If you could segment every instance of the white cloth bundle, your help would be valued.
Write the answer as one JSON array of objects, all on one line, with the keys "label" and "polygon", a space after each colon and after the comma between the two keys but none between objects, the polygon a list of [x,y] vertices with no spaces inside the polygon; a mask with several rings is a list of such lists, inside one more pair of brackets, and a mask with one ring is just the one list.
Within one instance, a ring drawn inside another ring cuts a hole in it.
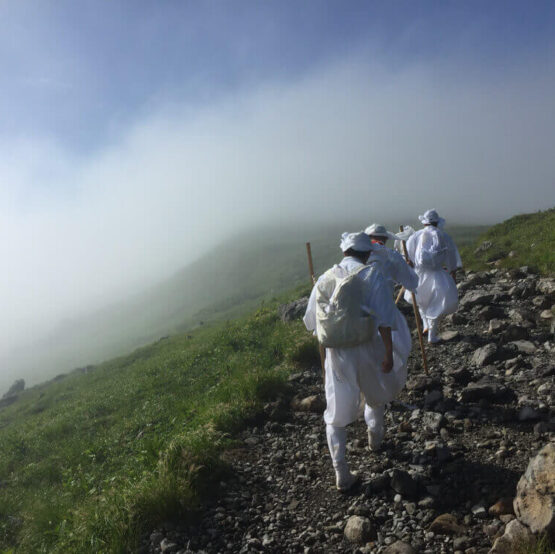
[{"label": "white cloth bundle", "polygon": [[[423,315],[427,318],[434,319],[455,312],[458,307],[458,292],[454,280],[449,273],[462,266],[459,253],[450,236],[443,231],[433,226],[429,226],[412,234],[407,243],[407,249],[409,257],[414,263],[416,272],[420,278],[416,292],[416,300]],[[410,295],[405,293],[405,300],[410,301]]]}]

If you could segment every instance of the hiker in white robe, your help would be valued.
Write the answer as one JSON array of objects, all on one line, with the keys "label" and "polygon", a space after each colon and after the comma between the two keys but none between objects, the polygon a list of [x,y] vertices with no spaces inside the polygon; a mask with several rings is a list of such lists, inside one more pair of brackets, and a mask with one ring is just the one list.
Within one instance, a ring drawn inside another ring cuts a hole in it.
[{"label": "hiker in white robe", "polygon": [[[384,406],[396,397],[405,384],[406,372],[403,361],[392,349],[391,332],[395,319],[395,306],[386,281],[374,263],[362,269],[372,247],[369,237],[361,232],[342,235],[341,246],[345,258],[333,269],[339,274],[346,275],[360,270],[359,276],[366,282],[362,311],[373,312],[375,316],[375,333],[368,343],[346,348],[327,348],[325,364],[325,390],[327,405],[324,415],[328,445],[336,475],[336,485],[339,490],[348,490],[357,480],[356,474],[351,473],[345,458],[347,436],[346,427],[361,416],[361,401],[364,401],[364,415],[368,430],[369,444],[372,449],[378,449],[384,435]],[[321,277],[311,292],[304,320],[307,330],[316,332],[316,288]]]},{"label": "hiker in white robe", "polygon": [[[398,236],[387,231],[384,225],[373,224],[365,229],[365,233],[370,237],[373,247],[369,259],[369,263],[375,263],[386,279],[390,288],[390,293],[393,297],[395,283],[401,284],[408,291],[416,291],[419,279],[416,273],[399,253],[385,246],[388,239],[397,240]],[[404,360],[404,371],[406,372],[407,363],[412,346],[411,334],[405,318],[395,305],[395,321],[392,335],[393,349],[400,359]]]},{"label": "hiker in white robe", "polygon": [[428,343],[434,343],[439,342],[439,324],[443,317],[456,311],[458,307],[458,291],[456,285],[456,270],[463,265],[458,251],[452,239],[446,232],[442,230],[445,220],[439,216],[436,210],[428,210],[419,218],[425,227],[411,235],[407,242],[407,250],[409,258],[412,262],[419,279],[416,295],[416,299],[423,322],[424,332],[428,331]]}]

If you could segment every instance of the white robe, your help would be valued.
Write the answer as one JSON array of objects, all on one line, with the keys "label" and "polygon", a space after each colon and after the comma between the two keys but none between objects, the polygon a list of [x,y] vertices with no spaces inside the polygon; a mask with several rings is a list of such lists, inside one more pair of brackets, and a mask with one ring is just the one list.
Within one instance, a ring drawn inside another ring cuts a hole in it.
[{"label": "white robe", "polygon": [[[408,265],[403,257],[399,253],[384,246],[379,245],[375,245],[375,249],[371,253],[369,261],[375,263],[380,271],[385,277],[390,289],[390,294],[392,297],[394,290],[394,284],[398,283],[405,287],[408,291],[415,291],[418,285],[419,279],[415,271]],[[395,308],[394,323],[395,330],[392,331],[392,338],[394,351],[406,366],[408,359],[412,346],[412,341],[410,331],[405,318],[396,306]]]},{"label": "white robe", "polygon": [[[416,292],[416,299],[423,318],[433,320],[455,312],[458,307],[458,291],[450,272],[462,266],[462,262],[458,251],[451,237],[445,232],[433,226],[428,226],[413,234],[406,243],[409,258],[415,265],[415,270],[419,278],[418,286]],[[410,301],[409,295],[405,293],[405,300]]]},{"label": "white robe", "polygon": [[[368,406],[379,408],[394,399],[406,382],[406,363],[394,350],[393,355],[394,366],[390,373],[385,374],[381,367],[385,354],[383,343],[378,331],[379,326],[391,327],[395,331],[395,306],[386,280],[374,264],[370,263],[367,270],[363,270],[359,274],[368,284],[366,296],[362,307],[373,311],[376,315],[376,331],[373,339],[368,343],[348,348],[327,348],[325,365],[326,381],[325,387],[327,406],[324,415],[325,424],[343,428],[357,419],[360,414],[360,398],[361,392]],[[311,294],[303,321],[308,330],[316,331],[316,286]],[[352,257],[345,257],[339,265],[351,273],[362,265],[360,261]]]}]

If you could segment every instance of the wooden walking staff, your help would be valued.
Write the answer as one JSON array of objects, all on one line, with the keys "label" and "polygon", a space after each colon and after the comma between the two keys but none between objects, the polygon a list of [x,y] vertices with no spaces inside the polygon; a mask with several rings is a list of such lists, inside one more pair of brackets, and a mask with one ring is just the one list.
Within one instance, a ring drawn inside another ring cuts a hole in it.
[{"label": "wooden walking staff", "polygon": [[395,301],[396,306],[397,305],[401,299],[404,294],[406,289],[402,286]]},{"label": "wooden walking staff", "polygon": [[[423,365],[426,373],[428,376],[429,372],[425,349],[420,318],[419,311],[417,306],[415,293],[411,292],[413,308],[414,312],[417,329],[419,340],[422,355]],[[406,240],[401,240],[404,257],[407,263],[409,263],[409,258],[406,246]],[[403,227],[401,224],[400,229],[402,233]]]},{"label": "wooden walking staff", "polygon": [[[311,247],[310,242],[307,242],[306,245],[308,261],[310,277],[311,279],[311,283],[314,287],[316,280],[314,273],[313,263],[311,251]],[[322,373],[323,378],[325,384],[325,349],[319,342],[319,351],[321,363]]]}]

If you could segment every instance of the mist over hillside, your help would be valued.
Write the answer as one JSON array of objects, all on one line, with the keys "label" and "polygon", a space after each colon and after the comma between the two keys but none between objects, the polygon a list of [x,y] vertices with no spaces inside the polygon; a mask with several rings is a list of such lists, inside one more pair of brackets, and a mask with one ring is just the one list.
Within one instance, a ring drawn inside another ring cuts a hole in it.
[{"label": "mist over hillside", "polygon": [[[66,320],[44,337],[29,337],[28,343],[5,356],[0,362],[3,369],[0,379],[0,389],[6,389],[14,379],[23,377],[31,385],[78,367],[94,364],[128,352],[138,347],[170,335],[188,330],[210,322],[235,317],[265,299],[269,299],[301,283],[309,281],[305,242],[311,242],[315,271],[320,273],[340,258],[338,246],[341,231],[364,228],[369,221],[358,220],[337,225],[313,224],[291,225],[285,228],[271,227],[254,229],[229,238],[218,246],[205,252],[195,261],[160,283],[139,293],[122,298],[120,302],[101,307],[85,316]],[[461,244],[471,241],[484,227],[452,226],[448,228]],[[396,224],[390,223],[389,228],[396,229]]]}]

